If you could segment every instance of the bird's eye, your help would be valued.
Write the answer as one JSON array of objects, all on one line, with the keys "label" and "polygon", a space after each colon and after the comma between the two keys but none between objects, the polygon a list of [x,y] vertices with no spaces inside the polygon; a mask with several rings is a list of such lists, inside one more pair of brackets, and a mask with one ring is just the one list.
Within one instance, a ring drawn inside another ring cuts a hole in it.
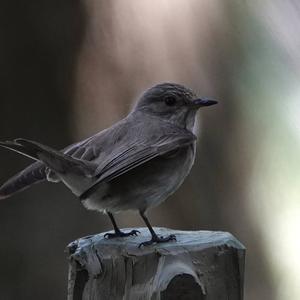
[{"label": "bird's eye", "polygon": [[172,96],[169,96],[164,99],[164,100],[166,104],[166,105],[171,106],[173,106],[176,102],[176,98]]}]

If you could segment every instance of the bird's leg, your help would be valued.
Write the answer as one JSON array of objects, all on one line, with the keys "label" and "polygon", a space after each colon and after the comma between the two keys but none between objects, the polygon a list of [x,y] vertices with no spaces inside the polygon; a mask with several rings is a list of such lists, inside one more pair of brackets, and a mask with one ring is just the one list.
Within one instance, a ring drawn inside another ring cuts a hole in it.
[{"label": "bird's leg", "polygon": [[170,235],[166,237],[158,237],[154,230],[153,229],[149,221],[145,215],[143,211],[140,211],[140,214],[148,228],[150,232],[152,237],[151,240],[144,242],[139,245],[139,248],[143,246],[147,246],[152,244],[155,243],[161,243],[171,241],[176,241],[176,239],[175,235]]},{"label": "bird's leg", "polygon": [[116,233],[106,233],[104,236],[104,238],[108,238],[108,239],[112,238],[121,237],[135,236],[139,233],[141,233],[137,230],[133,230],[127,233],[122,232],[118,227],[112,213],[108,212],[107,213],[113,225],[115,232]]}]

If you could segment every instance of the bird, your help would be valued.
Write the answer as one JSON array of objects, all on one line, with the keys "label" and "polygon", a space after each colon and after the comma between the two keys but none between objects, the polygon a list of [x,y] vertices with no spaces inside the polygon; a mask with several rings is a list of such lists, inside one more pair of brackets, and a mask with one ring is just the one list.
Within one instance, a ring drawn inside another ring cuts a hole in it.
[{"label": "bird", "polygon": [[198,109],[216,104],[216,100],[205,98],[200,98],[189,88],[181,84],[165,82],[157,84],[144,91],[127,116],[111,126],[88,138],[59,150],[28,139],[20,138],[10,141],[0,142],[0,146],[16,152],[36,161],[14,176],[0,187],[0,199],[4,199],[32,185],[46,180],[54,183],[62,182],[78,197],[85,208],[102,212],[109,217],[113,226],[114,232],[105,234],[105,238],[112,238],[133,236],[138,234],[137,229],[126,233],[117,226],[114,214],[125,211],[138,211],[149,230],[152,238],[138,246],[144,246],[176,240],[175,235],[163,236],[158,236],[152,227],[146,214],[148,210],[160,204],[176,191],[189,173],[194,163],[196,148],[196,138],[195,122]]}]

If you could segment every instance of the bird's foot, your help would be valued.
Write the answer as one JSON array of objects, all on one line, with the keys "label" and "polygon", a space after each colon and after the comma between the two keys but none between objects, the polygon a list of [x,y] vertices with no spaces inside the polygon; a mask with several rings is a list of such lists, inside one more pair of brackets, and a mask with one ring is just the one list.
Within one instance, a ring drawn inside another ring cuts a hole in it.
[{"label": "bird's foot", "polygon": [[129,232],[116,231],[115,233],[106,233],[104,236],[104,238],[110,239],[115,238],[121,237],[136,236],[140,233],[138,230],[133,230]]},{"label": "bird's foot", "polygon": [[144,242],[139,245],[139,249],[140,248],[143,246],[147,246],[151,245],[155,243],[163,243],[171,241],[176,241],[176,236],[174,235],[170,235],[166,237],[163,237],[153,236],[151,240]]}]

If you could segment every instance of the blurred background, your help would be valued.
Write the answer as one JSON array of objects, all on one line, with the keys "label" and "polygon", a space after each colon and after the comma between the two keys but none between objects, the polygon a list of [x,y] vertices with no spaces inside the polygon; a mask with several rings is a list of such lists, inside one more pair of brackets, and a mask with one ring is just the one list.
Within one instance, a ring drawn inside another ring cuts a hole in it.
[{"label": "blurred background", "polygon": [[[245,300],[275,300],[300,299],[300,217],[300,87],[299,83],[300,67],[300,2],[291,0],[226,0],[133,0],[129,1],[71,0],[14,1],[2,0],[0,6],[0,117],[0,140],[24,137],[39,141],[59,149],[105,128],[126,115],[141,92],[155,83],[169,81],[185,84],[199,93],[219,100],[219,105],[201,111],[198,122],[199,134],[197,158],[192,172],[178,192],[163,204],[149,213],[153,225],[190,230],[216,230],[231,231],[247,248]],[[0,299],[65,299],[67,292],[67,262],[64,247],[75,238],[112,229],[108,218],[95,212],[86,211],[77,199],[61,184],[42,183],[0,203]],[[0,183],[30,163],[27,159],[1,148],[0,159]],[[144,226],[139,217],[131,212],[116,216],[120,226]]]}]

